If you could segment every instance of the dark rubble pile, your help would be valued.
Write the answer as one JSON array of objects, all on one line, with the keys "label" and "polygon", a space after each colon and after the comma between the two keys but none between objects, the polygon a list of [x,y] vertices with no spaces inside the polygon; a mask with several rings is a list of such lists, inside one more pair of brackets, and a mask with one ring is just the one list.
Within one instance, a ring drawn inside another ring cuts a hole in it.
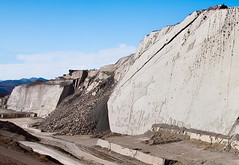
[{"label": "dark rubble pile", "polygon": [[108,134],[110,130],[108,115],[108,110],[107,103],[110,95],[113,91],[115,85],[125,74],[132,65],[136,59],[134,54],[127,57],[122,58],[114,64],[108,65],[102,67],[98,70],[80,70],[70,71],[70,73],[62,77],[63,80],[73,79],[74,94],[67,97],[60,103],[57,107],[43,122],[36,125],[37,127],[43,131],[50,132],[54,132],[59,135],[78,135],[89,134],[93,135],[100,134]]},{"label": "dark rubble pile", "polygon": [[98,84],[91,90],[87,92],[87,86],[81,85],[74,94],[69,96],[58,106],[56,110],[51,113],[49,117],[48,117],[38,126],[42,131],[53,132],[58,132],[55,134],[62,135],[92,134],[107,131],[109,130],[108,115],[107,102],[110,95],[114,86],[114,74],[111,72],[107,74],[107,78],[100,79],[96,77],[89,79],[91,85],[93,83]]},{"label": "dark rubble pile", "polygon": [[156,132],[150,132],[152,131],[147,132],[147,133],[149,137],[149,139],[145,141],[146,144],[153,145],[164,144],[177,142],[185,140],[188,140],[189,138],[189,136],[182,134],[178,134],[168,131],[161,130]]},{"label": "dark rubble pile", "polygon": [[7,108],[7,101],[9,97],[9,95],[2,97],[0,95],[0,108]]}]

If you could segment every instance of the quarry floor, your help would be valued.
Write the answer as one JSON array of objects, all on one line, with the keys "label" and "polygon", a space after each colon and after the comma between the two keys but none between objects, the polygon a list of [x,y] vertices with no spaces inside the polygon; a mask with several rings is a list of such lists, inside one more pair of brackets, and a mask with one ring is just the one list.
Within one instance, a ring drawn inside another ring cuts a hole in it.
[{"label": "quarry floor", "polygon": [[[51,150],[57,150],[59,151],[64,150],[63,154],[67,154],[73,162],[63,163],[63,164],[105,164],[109,165],[118,164],[123,164],[142,165],[147,164],[130,157],[122,155],[122,150],[124,155],[129,155],[125,149],[128,148],[131,150],[136,150],[151,156],[161,158],[168,160],[176,160],[175,162],[173,161],[166,163],[169,164],[179,165],[182,164],[189,165],[193,164],[216,165],[222,165],[227,164],[234,165],[239,164],[239,157],[237,152],[230,152],[226,151],[224,147],[218,146],[214,146],[204,143],[196,141],[186,140],[178,142],[156,145],[149,145],[142,142],[148,139],[147,135],[131,136],[117,136],[107,137],[103,140],[109,143],[114,144],[119,146],[116,152],[121,152],[121,154],[111,151],[107,149],[96,146],[98,139],[96,138],[90,138],[90,136],[83,135],[73,136],[54,136],[49,133],[40,132],[40,131],[33,128],[29,128],[28,125],[39,121],[39,119],[27,118],[19,118],[17,119],[0,119],[10,121],[23,128],[32,134],[40,138],[41,138],[41,144],[43,145],[57,147]],[[74,161],[78,162],[79,163],[74,163]]]},{"label": "quarry floor", "polygon": [[[79,165],[83,164],[100,165],[105,164],[110,165],[123,164],[142,165],[146,164],[135,159],[118,154],[96,146],[97,139],[93,138],[90,138],[90,136],[55,136],[51,133],[40,132],[39,130],[32,128],[27,127],[36,122],[40,122],[38,121],[42,119],[32,118],[15,118],[13,119],[0,119],[0,120],[4,121],[8,121],[13,123],[21,127],[33,135],[41,139],[40,144],[36,143],[28,142],[19,142],[22,144],[32,148],[32,150],[41,154],[46,153],[50,156],[57,160],[63,164],[70,165]],[[49,148],[51,150],[49,153]],[[55,154],[53,155],[49,155],[49,154]]]}]

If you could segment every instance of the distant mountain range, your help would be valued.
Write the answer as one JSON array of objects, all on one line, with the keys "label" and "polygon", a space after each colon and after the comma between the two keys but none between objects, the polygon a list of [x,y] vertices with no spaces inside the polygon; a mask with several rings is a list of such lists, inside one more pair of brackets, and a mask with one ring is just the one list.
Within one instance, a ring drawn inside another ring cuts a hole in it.
[{"label": "distant mountain range", "polygon": [[11,93],[15,86],[16,86],[24,84],[28,84],[36,81],[47,81],[47,79],[41,78],[37,78],[33,77],[29,79],[24,78],[19,80],[0,80],[0,97],[2,97]]}]

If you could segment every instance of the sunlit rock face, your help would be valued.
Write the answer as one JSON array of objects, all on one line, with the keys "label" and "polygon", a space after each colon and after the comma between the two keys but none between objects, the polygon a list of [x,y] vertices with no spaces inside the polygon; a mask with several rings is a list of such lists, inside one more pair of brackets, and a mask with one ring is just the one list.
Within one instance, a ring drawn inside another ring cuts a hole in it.
[{"label": "sunlit rock face", "polygon": [[136,60],[127,73],[117,85],[108,102],[109,120],[111,131],[126,134],[141,134],[150,129],[153,124],[158,124],[162,123],[200,130],[223,134],[225,135],[239,133],[239,129],[237,126],[237,121],[239,114],[239,19],[239,8],[224,8],[216,7],[206,10],[195,12],[190,15],[182,22],[176,25],[166,27],[159,31],[155,31],[145,37],[139,46],[138,51],[135,56]]},{"label": "sunlit rock face", "polygon": [[67,96],[73,92],[72,88],[71,81],[66,81],[66,79],[63,83],[63,81],[50,81],[42,83],[37,84],[37,83],[34,84],[22,85],[15,87],[10,96],[7,103],[7,108],[10,109],[23,112],[32,112],[36,113],[40,117],[45,117],[50,113],[55,110],[56,106]]}]

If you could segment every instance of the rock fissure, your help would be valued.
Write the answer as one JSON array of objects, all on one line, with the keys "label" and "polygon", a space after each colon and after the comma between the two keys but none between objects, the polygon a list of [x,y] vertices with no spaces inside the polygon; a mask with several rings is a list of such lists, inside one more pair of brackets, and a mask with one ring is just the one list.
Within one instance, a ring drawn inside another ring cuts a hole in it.
[{"label": "rock fissure", "polygon": [[175,35],[167,42],[157,51],[140,67],[128,80],[125,80],[127,81],[123,84],[122,85],[122,86],[125,85],[126,82],[137,74],[146,64],[150,61],[165,47],[169,44],[181,33],[186,29],[198,18],[199,14],[197,14],[196,18],[195,18],[188,24],[183,28]]}]

